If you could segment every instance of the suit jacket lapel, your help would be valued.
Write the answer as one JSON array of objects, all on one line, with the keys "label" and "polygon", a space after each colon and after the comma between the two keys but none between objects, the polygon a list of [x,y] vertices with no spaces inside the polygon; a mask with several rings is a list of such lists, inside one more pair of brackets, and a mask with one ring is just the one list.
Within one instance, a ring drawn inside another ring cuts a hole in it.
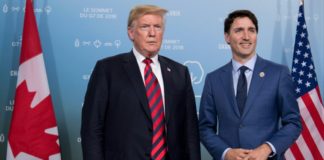
[{"label": "suit jacket lapel", "polygon": [[171,68],[162,56],[159,56],[159,59],[161,70],[163,80],[164,88],[164,93],[165,105],[164,103],[165,111],[165,117],[166,123],[167,125],[169,120],[170,114],[170,112],[172,108],[172,103],[170,102],[173,102],[172,98],[173,98],[172,94],[169,94],[173,92],[172,91],[171,84],[174,83],[172,80],[171,74],[172,70]]},{"label": "suit jacket lapel", "polygon": [[125,56],[123,66],[124,64],[124,68],[133,86],[142,105],[142,107],[147,116],[147,117],[151,119],[150,109],[149,108],[147,99],[146,94],[146,92],[141,74],[135,57],[132,51],[130,53]]},{"label": "suit jacket lapel", "polygon": [[227,98],[228,97],[229,102],[233,108],[234,111],[237,116],[240,117],[240,113],[237,105],[234,91],[233,80],[232,69],[233,71],[232,63],[230,62],[223,67],[223,71],[221,76],[220,74],[220,76],[222,80],[221,82],[223,87],[224,87],[224,91]]},{"label": "suit jacket lapel", "polygon": [[260,92],[261,87],[263,84],[264,80],[266,76],[265,67],[266,66],[263,59],[262,58],[258,56],[256,62],[253,73],[250,85],[246,102],[242,117],[243,118],[247,113],[252,106],[254,101],[255,101],[257,96]]}]

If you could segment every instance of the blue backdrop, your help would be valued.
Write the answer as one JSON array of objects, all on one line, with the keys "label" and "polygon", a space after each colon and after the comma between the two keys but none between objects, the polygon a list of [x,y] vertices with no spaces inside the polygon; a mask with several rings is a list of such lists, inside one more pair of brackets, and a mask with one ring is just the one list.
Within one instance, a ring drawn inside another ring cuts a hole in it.
[{"label": "blue backdrop", "polygon": [[[231,57],[230,47],[225,43],[223,35],[223,22],[228,13],[236,9],[248,9],[254,12],[259,20],[259,28],[257,53],[265,58],[291,67],[299,0],[271,0],[267,1],[253,0],[205,0],[201,1],[173,0],[125,0],[113,1],[91,0],[58,0],[54,1],[42,0],[34,0],[34,5],[45,61],[51,94],[53,99],[59,131],[62,158],[70,160],[82,160],[80,141],[80,124],[83,99],[91,72],[96,61],[102,58],[131,50],[132,45],[127,36],[126,25],[129,11],[134,5],[143,4],[154,4],[168,9],[166,29],[162,49],[160,53],[188,66],[190,70],[197,104],[201,103],[200,98],[206,74],[228,62]],[[8,130],[14,103],[14,97],[22,36],[22,29],[25,0],[0,0],[0,144],[0,158],[5,160]],[[323,95],[324,91],[324,0],[305,0],[305,11],[310,43],[316,69],[318,81]],[[211,159],[210,155],[202,148],[202,155],[204,160]]]}]

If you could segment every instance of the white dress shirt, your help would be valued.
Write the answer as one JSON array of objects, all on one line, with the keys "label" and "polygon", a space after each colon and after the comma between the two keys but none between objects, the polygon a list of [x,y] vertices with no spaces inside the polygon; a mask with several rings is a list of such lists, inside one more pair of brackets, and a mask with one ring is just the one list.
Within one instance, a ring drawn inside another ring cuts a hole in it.
[{"label": "white dress shirt", "polygon": [[[161,68],[160,64],[158,60],[158,54],[154,55],[156,56],[149,58],[153,61],[152,62],[150,65],[154,74],[158,80],[159,85],[160,85],[163,102],[163,105],[165,111],[164,103],[165,104],[164,88],[164,84],[162,76]],[[145,57],[136,50],[134,46],[133,48],[133,52],[135,56],[137,63],[140,69],[141,74],[144,85],[145,85],[145,82],[144,71],[146,64],[142,61],[147,58]]]}]

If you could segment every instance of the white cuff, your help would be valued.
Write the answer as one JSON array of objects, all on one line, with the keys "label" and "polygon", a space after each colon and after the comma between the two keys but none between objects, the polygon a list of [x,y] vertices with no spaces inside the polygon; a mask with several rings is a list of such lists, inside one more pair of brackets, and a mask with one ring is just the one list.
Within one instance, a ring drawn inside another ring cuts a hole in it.
[{"label": "white cuff", "polygon": [[270,158],[276,155],[276,149],[275,148],[270,142],[266,141],[266,142],[270,147],[272,151],[270,155],[269,156]]}]

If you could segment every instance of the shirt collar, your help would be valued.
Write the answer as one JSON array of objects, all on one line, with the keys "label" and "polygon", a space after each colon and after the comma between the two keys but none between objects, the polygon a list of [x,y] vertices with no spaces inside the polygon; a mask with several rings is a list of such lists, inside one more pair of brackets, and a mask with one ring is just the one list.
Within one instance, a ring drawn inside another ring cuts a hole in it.
[{"label": "shirt collar", "polygon": [[245,66],[249,68],[249,70],[253,71],[254,69],[255,64],[256,62],[257,56],[256,53],[253,57],[244,64],[243,65],[237,61],[233,59],[232,58],[233,71],[237,72],[238,70],[239,72],[239,68],[244,65]]},{"label": "shirt collar", "polygon": [[[134,49],[132,49],[136,59],[139,64],[143,63],[143,60],[147,58],[144,56],[139,52],[135,49],[135,47],[132,48]],[[158,64],[158,54],[156,54],[156,55],[150,58],[152,60],[153,64]]]}]

